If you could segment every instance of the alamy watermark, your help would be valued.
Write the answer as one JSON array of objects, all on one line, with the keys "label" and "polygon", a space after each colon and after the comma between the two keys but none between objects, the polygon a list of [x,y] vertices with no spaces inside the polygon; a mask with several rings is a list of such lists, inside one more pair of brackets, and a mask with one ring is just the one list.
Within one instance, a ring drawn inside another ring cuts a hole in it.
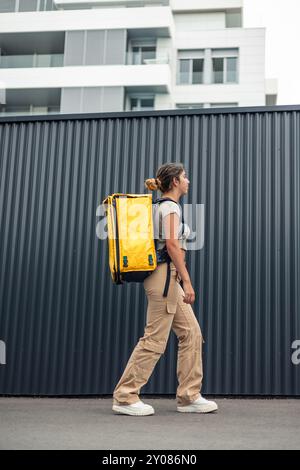
[{"label": "alamy watermark", "polygon": [[[202,249],[204,245],[204,204],[183,204],[183,211],[184,227],[182,227],[181,218],[180,221],[178,237],[181,238],[182,234],[182,228],[184,228],[184,237],[186,240],[188,250],[196,251]],[[147,239],[149,236],[149,231],[145,230],[145,227],[138,225],[138,220],[147,220],[148,216],[148,206],[139,203],[131,204],[127,208],[127,196],[119,197],[119,202],[122,212],[128,215],[128,219],[124,218],[118,234],[119,239],[124,239],[128,238],[132,240],[134,239],[143,238]],[[106,211],[107,205],[100,204],[97,208],[96,213],[96,217],[101,217],[96,226],[96,235],[100,240],[104,240],[108,238],[108,231],[106,215]],[[154,223],[154,231],[153,235],[154,239],[159,239],[159,234],[158,213],[153,204],[152,211]],[[164,228],[164,223],[162,226],[162,239],[166,239],[170,238],[170,234]],[[112,218],[116,227],[116,214],[115,207],[112,207]]]},{"label": "alamy watermark", "polygon": [[6,343],[2,340],[0,340],[0,365],[5,365],[6,363]]},{"label": "alamy watermark", "polygon": [[299,365],[300,363],[300,340],[294,340],[291,346],[292,349],[294,349],[296,350],[292,353],[291,360],[294,365]]}]

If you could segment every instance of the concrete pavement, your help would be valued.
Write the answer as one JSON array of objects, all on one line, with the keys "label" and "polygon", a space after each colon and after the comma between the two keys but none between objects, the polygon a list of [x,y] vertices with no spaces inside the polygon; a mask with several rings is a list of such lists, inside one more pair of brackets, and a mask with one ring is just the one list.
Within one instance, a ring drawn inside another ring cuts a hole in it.
[{"label": "concrete pavement", "polygon": [[0,449],[109,449],[113,450],[136,449],[156,450],[165,449],[171,450],[200,449],[300,449],[300,399],[269,399],[213,398],[219,404],[219,412],[211,414],[185,414],[176,412],[176,399],[141,396],[142,400],[155,408],[155,415],[146,417],[134,417],[114,414],[111,409],[112,398],[26,398],[0,397]]}]

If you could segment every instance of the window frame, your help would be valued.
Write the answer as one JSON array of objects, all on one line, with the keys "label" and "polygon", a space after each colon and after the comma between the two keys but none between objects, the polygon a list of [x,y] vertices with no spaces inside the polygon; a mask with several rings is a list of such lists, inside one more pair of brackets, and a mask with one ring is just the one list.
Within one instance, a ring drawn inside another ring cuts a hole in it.
[{"label": "window frame", "polygon": [[176,103],[176,108],[179,109],[203,109],[204,107],[204,103]]},{"label": "window frame", "polygon": [[[198,57],[189,58],[181,57],[180,59],[179,57],[178,85],[200,85],[204,84],[204,74],[205,58],[203,57],[196,58]],[[194,60],[201,60],[202,62],[203,67],[202,76],[202,81],[198,83],[194,83],[193,80],[194,72],[193,70]],[[189,61],[188,74],[188,82],[181,82],[181,72],[180,68],[182,60],[183,61]]]},{"label": "window frame", "polygon": [[[239,48],[233,50],[231,49],[211,49],[211,84],[221,85],[222,84],[239,84]],[[223,59],[223,82],[216,82],[214,79],[214,75],[213,60],[216,59]],[[236,81],[228,81],[228,59],[236,59]]]},{"label": "window frame", "polygon": [[[142,57],[142,52],[143,54],[142,48],[146,47],[150,47],[154,48],[154,59],[150,59],[152,60],[156,59],[157,55],[157,42],[156,38],[146,39],[148,38],[143,38],[139,39],[133,39],[129,40],[128,45],[127,53],[128,55],[127,63],[131,65],[147,65],[143,62]],[[138,47],[138,51],[134,53],[137,54],[138,59],[138,63],[134,63],[133,56],[134,58],[134,54],[133,49]]]},{"label": "window frame", "polygon": [[[145,94],[141,95],[135,94],[130,94],[129,97],[129,110],[134,112],[135,111],[141,111],[154,110],[155,108],[155,95],[153,94]],[[150,100],[149,99],[153,100],[153,107],[142,107],[141,105],[141,101],[144,100],[148,100],[146,99]],[[137,109],[132,109],[131,99],[136,99],[138,104],[137,105]]]},{"label": "window frame", "polygon": [[[203,85],[239,84],[239,68],[240,64],[239,57],[240,52],[238,47],[233,47],[231,48],[210,48],[206,50],[210,53],[205,54],[205,49],[198,49],[182,50],[178,49],[177,54],[177,79],[176,84],[180,86]],[[223,80],[219,82],[215,82],[214,74],[213,59],[223,59]],[[202,73],[202,79],[200,83],[193,83],[193,77],[194,74],[193,69],[193,61],[198,59],[202,61]],[[235,74],[235,80],[228,80],[228,75],[232,72],[228,70],[229,59],[235,59],[236,63]],[[188,72],[181,72],[181,65],[182,61],[188,61]],[[187,81],[182,81],[181,77],[183,73],[187,73],[188,77]],[[205,73],[207,73],[207,76],[205,80]]]}]

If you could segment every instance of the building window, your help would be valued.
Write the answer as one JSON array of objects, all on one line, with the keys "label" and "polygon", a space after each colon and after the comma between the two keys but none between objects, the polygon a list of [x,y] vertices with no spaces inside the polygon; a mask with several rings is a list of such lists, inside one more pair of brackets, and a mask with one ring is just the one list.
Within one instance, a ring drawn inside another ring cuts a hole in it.
[{"label": "building window", "polygon": [[146,39],[148,38],[142,39],[137,40],[130,40],[128,44],[127,60],[127,64],[136,65],[147,64],[147,61],[151,62],[156,59],[156,39]]},{"label": "building window", "polygon": [[236,51],[230,52],[225,50],[221,51],[216,50],[212,52],[212,83],[238,83],[238,75],[237,71],[238,65],[238,54]]},{"label": "building window", "polygon": [[130,110],[132,111],[149,110],[153,110],[154,108],[154,96],[150,97],[131,97],[130,100]]},{"label": "building window", "polygon": [[238,11],[227,11],[226,14],[226,28],[236,28],[234,27],[241,28],[242,26],[242,15],[240,10]]},{"label": "building window", "polygon": [[43,114],[56,113],[60,111],[61,89],[42,88],[36,89],[31,89],[7,89],[4,102],[0,107],[1,116],[12,114]]},{"label": "building window", "polygon": [[[44,0],[44,10],[55,10],[57,9],[55,4],[53,0]],[[41,5],[40,9],[42,9],[42,2]]]},{"label": "building window", "polygon": [[178,68],[177,85],[184,85],[222,83],[238,83],[238,49],[206,49],[204,59],[204,50],[178,50]]},{"label": "building window", "polygon": [[186,103],[188,104],[181,103],[176,105],[177,109],[197,109],[202,108],[204,107],[203,103]]},{"label": "building window", "polygon": [[38,7],[38,1],[36,0],[19,0],[19,4],[18,11],[21,12],[37,11]]},{"label": "building window", "polygon": [[222,108],[237,107],[238,103],[236,102],[234,103],[184,103],[176,104],[176,108],[179,109],[193,109],[212,108]]},{"label": "building window", "polygon": [[56,9],[54,5],[53,0],[0,0],[0,13],[15,12],[22,12],[39,11],[54,10]]},{"label": "building window", "polygon": [[204,63],[204,59],[192,59],[192,83],[194,84],[198,84],[203,83],[203,79]]},{"label": "building window", "polygon": [[0,116],[17,115],[31,115],[35,114],[39,115],[46,114],[59,114],[60,112],[60,107],[58,106],[32,106],[34,105],[23,106],[19,105],[21,106],[5,106],[0,108]]},{"label": "building window", "polygon": [[179,64],[179,84],[203,84],[204,59],[180,59]]},{"label": "building window", "polygon": [[64,54],[26,54],[22,55],[0,55],[0,68],[21,68],[44,67],[62,67],[64,60]]},{"label": "building window", "polygon": [[[100,9],[107,8],[107,4],[109,4],[109,8],[129,8],[144,7],[151,8],[149,7],[166,6],[170,6],[170,0],[140,0],[132,1],[125,2],[125,0],[120,0],[118,1],[114,0],[109,2],[108,0],[103,2],[103,5],[93,5],[92,0],[88,1],[86,0],[82,0],[82,5],[86,1],[88,5],[80,7],[87,9]],[[68,8],[76,9],[76,6],[71,6]],[[102,0],[97,0],[100,2]]]},{"label": "building window", "polygon": [[156,55],[156,47],[154,46],[135,46],[133,47],[132,48],[132,65],[136,65],[145,64],[147,60],[151,59],[155,59]]},{"label": "building window", "polygon": [[213,58],[213,83],[237,83],[237,58]]},{"label": "building window", "polygon": [[210,106],[212,108],[222,108],[237,107],[238,105],[238,103],[211,103]]},{"label": "building window", "polygon": [[16,12],[15,11],[16,5],[16,0],[1,0],[0,3],[0,13]]},{"label": "building window", "polygon": [[196,51],[178,51],[179,63],[179,69],[178,84],[189,84],[187,85],[196,84],[203,84],[204,66],[204,57],[200,57],[204,55],[203,51]]}]

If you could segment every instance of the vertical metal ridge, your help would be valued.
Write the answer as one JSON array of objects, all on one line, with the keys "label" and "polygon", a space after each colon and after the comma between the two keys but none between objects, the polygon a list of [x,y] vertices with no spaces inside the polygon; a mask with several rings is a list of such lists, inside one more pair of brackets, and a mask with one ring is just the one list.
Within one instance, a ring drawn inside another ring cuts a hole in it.
[{"label": "vertical metal ridge", "polygon": [[[111,394],[138,340],[143,334],[148,304],[141,284],[113,285],[109,271],[107,241],[96,237],[97,208],[105,196],[114,192],[146,193],[144,179],[155,176],[158,166],[167,161],[183,162],[191,183],[189,194],[182,202],[205,205],[204,249],[187,253],[187,262],[196,293],[196,301],[193,308],[204,335],[204,371],[203,392],[212,394],[265,395],[300,395],[300,366],[291,362],[293,340],[300,339],[300,215],[300,109],[284,107],[276,109],[262,108],[206,112],[93,115],[0,121],[0,339],[6,342],[8,364],[0,366],[0,393],[20,395],[86,395]],[[177,346],[176,336],[172,332],[165,354],[159,361],[143,393],[175,393],[177,384],[176,370]]]}]

